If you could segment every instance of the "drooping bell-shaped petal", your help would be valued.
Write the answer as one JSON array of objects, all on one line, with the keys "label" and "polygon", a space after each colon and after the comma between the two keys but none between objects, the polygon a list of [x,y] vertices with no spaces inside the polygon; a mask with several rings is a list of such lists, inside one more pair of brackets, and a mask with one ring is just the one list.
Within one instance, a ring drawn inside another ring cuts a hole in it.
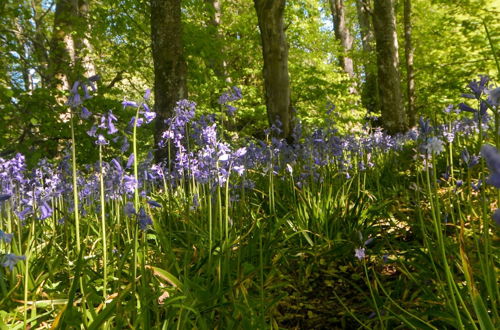
[{"label": "drooping bell-shaped petal", "polygon": [[126,168],[130,168],[133,165],[134,161],[135,158],[134,153],[131,153],[128,159],[126,166]]},{"label": "drooping bell-shaped petal", "polygon": [[136,102],[132,101],[126,101],[126,100],[122,102],[122,104],[124,108],[127,107],[138,107],[138,104]]},{"label": "drooping bell-shaped petal", "polygon": [[50,207],[46,201],[43,201],[40,205],[40,213],[39,220],[43,220],[51,216],[53,212],[51,207]]},{"label": "drooping bell-shaped petal", "polygon": [[109,143],[102,134],[99,134],[96,141],[94,142],[98,145],[105,145],[109,144]]},{"label": "drooping bell-shaped petal", "polygon": [[148,200],[147,203],[152,206],[154,207],[158,207],[159,208],[163,206],[157,202],[153,200]]},{"label": "drooping bell-shaped petal", "polygon": [[0,202],[6,201],[7,200],[11,198],[12,196],[12,195],[8,193],[6,194],[0,194]]},{"label": "drooping bell-shaped petal", "polygon": [[146,123],[148,124],[153,120],[156,118],[156,113],[151,111],[150,112],[146,111],[145,113],[144,111],[144,118]]},{"label": "drooping bell-shaped petal", "polygon": [[87,131],[87,134],[92,137],[96,137],[97,129],[98,127],[94,125],[93,125],[89,131]]},{"label": "drooping bell-shaped petal", "polygon": [[485,91],[488,96],[488,100],[492,106],[499,106],[500,104],[500,87],[497,87],[497,88]]},{"label": "drooping bell-shaped petal", "polygon": [[151,89],[147,88],[144,95],[144,99],[147,100],[150,98],[151,93]]},{"label": "drooping bell-shaped petal", "polygon": [[1,230],[0,231],[0,241],[2,240],[6,243],[8,244],[11,243],[13,236],[13,234],[9,234],[4,232]]},{"label": "drooping bell-shaped petal", "polygon": [[12,271],[14,267],[18,262],[22,260],[26,260],[26,257],[24,256],[18,256],[14,254],[10,253],[7,254],[3,256],[2,266],[8,268]]},{"label": "drooping bell-shaped petal", "polygon": [[142,206],[138,214],[138,218],[137,218],[140,229],[144,231],[145,230],[149,227],[148,226],[152,225],[153,223],[150,217],[148,216],[143,207]]},{"label": "drooping bell-shaped petal", "polygon": [[80,117],[83,119],[88,119],[92,114],[93,113],[89,111],[86,107],[82,107],[82,112],[81,110]]}]

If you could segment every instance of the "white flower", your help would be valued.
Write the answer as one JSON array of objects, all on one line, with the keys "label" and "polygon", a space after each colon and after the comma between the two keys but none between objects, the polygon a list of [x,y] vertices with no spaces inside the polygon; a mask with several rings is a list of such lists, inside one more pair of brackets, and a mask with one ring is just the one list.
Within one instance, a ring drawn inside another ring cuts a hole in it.
[{"label": "white flower", "polygon": [[427,141],[425,145],[423,146],[425,150],[428,154],[435,154],[437,155],[441,153],[444,149],[443,145],[443,141],[436,137],[432,137],[427,140]]}]

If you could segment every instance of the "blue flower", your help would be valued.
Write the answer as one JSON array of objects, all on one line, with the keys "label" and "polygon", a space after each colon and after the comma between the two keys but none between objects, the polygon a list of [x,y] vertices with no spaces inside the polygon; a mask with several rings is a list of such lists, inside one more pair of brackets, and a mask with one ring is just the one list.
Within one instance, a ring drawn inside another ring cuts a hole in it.
[{"label": "blue flower", "polygon": [[26,257],[24,256],[18,256],[14,254],[10,253],[4,256],[4,261],[2,262],[2,266],[5,267],[7,267],[12,271],[14,267],[18,262],[22,260],[26,260]]},{"label": "blue flower", "polygon": [[10,199],[12,195],[10,194],[0,194],[0,202],[6,201],[6,200]]},{"label": "blue flower", "polygon": [[124,207],[124,212],[126,216],[130,216],[136,214],[136,211],[133,203],[131,202],[127,202]]},{"label": "blue flower", "polygon": [[11,242],[13,237],[13,234],[8,234],[4,232],[1,229],[0,231],[0,240],[3,240],[6,244],[7,242],[7,244]]},{"label": "blue flower", "polygon": [[138,223],[141,230],[146,230],[148,226],[152,225],[153,223],[151,219],[146,213],[143,207],[140,208],[137,220],[138,218]]},{"label": "blue flower", "polygon": [[93,113],[89,111],[86,107],[82,107],[82,110],[80,116],[83,119],[88,119],[92,114]]},{"label": "blue flower", "polygon": [[98,145],[105,145],[109,144],[109,143],[102,134],[99,134],[97,140],[94,142]]},{"label": "blue flower", "polygon": [[488,184],[492,185],[497,188],[500,188],[500,156],[496,148],[488,144],[486,144],[481,147],[481,154],[484,158],[491,173],[487,181]]}]

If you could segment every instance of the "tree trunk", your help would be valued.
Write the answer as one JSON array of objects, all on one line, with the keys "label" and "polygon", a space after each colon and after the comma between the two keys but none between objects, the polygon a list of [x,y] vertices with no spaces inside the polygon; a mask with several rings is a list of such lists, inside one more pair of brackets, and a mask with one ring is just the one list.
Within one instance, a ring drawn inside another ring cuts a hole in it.
[{"label": "tree trunk", "polygon": [[374,113],[379,111],[378,83],[377,80],[377,66],[374,52],[374,36],[371,21],[370,4],[370,0],[357,0],[356,3],[358,20],[360,29],[360,33],[364,58],[363,71],[364,69],[364,82],[361,95],[363,104],[369,113]]},{"label": "tree trunk", "polygon": [[411,17],[412,13],[411,4],[411,0],[405,0],[404,5],[404,20],[405,42],[405,54],[407,74],[407,110],[409,122],[409,126],[412,127],[416,125],[417,115],[415,105],[415,101],[416,97],[415,92],[414,61],[414,52],[415,50],[412,43],[412,24]]},{"label": "tree trunk", "polygon": [[398,43],[396,29],[396,21],[393,0],[376,0],[374,6],[373,20],[376,43],[378,71],[378,80],[383,126],[389,134],[404,132],[408,129],[408,120],[403,106],[400,79],[398,49]]},{"label": "tree trunk", "polygon": [[291,102],[288,66],[288,46],[286,40],[283,17],[286,0],[254,0],[261,37],[264,65],[263,71],[264,77],[266,101],[268,119],[270,124],[280,128],[281,132],[280,136],[291,142],[292,138],[292,128],[293,116]]},{"label": "tree trunk", "polygon": [[342,52],[339,56],[339,63],[343,70],[348,74],[350,78],[355,78],[353,60],[347,55],[352,48],[353,42],[353,38],[351,34],[348,26],[346,22],[346,18],[345,11],[344,0],[329,0],[331,10],[333,18],[334,27],[334,31],[336,39],[340,42]]},{"label": "tree trunk", "polygon": [[48,68],[49,87],[54,88],[60,91],[69,90],[71,81],[71,67],[74,62],[75,56],[75,47],[72,34],[75,30],[74,23],[77,19],[77,0],[57,0],[55,12],[53,33],[51,41]]},{"label": "tree trunk", "polygon": [[90,28],[87,21],[87,17],[89,9],[89,0],[57,0],[54,21],[54,27],[51,41],[48,65],[48,77],[49,87],[62,91],[69,90],[74,81],[82,79],[82,76],[89,77],[96,73],[94,65],[90,58],[92,48],[88,39],[87,34]]},{"label": "tree trunk", "polygon": [[74,68],[75,66],[75,72],[78,76],[78,80],[82,75],[88,78],[96,74],[96,69],[94,63],[91,58],[93,48],[88,37],[88,32],[92,30],[88,20],[89,8],[89,0],[78,0],[78,29],[74,38],[76,51]]},{"label": "tree trunk", "polygon": [[[183,57],[182,34],[181,17],[181,0],[150,0],[151,8],[151,28],[152,48],[155,79],[154,88],[155,110],[157,114],[155,133],[155,144],[157,147],[163,132],[166,128],[165,119],[172,117],[176,103],[180,100],[187,98],[187,90],[186,79],[187,71],[186,64]],[[157,149],[155,156],[157,161],[167,158],[167,150],[163,149]]]}]

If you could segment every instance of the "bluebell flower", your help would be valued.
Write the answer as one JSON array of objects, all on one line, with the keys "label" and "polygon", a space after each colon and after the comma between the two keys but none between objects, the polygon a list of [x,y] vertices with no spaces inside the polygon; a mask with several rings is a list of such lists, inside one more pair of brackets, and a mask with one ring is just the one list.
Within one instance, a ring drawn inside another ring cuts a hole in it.
[{"label": "bluebell flower", "polygon": [[134,163],[135,158],[134,153],[131,153],[128,159],[126,166],[126,168],[130,168]]},{"label": "bluebell flower", "polygon": [[126,101],[126,100],[122,102],[122,104],[124,108],[127,107],[138,107],[138,104],[136,102],[132,101]]},{"label": "bluebell flower", "polygon": [[496,209],[492,216],[492,217],[495,222],[496,226],[500,227],[500,209]]},{"label": "bluebell flower", "polygon": [[423,148],[427,154],[433,154],[438,155],[444,150],[443,141],[436,137],[432,137],[427,139],[426,144],[425,142],[422,146]]},{"label": "bluebell flower", "polygon": [[39,205],[40,213],[39,220],[43,220],[51,216],[53,212],[52,208],[50,207],[46,201],[44,201]]},{"label": "bluebell flower", "polygon": [[13,234],[9,234],[4,232],[1,230],[0,231],[0,241],[2,240],[6,243],[8,244],[11,243],[13,236]]},{"label": "bluebell flower", "polygon": [[10,253],[5,255],[4,256],[4,261],[2,262],[2,266],[7,268],[7,267],[12,271],[14,267],[18,262],[22,260],[26,260],[26,257],[24,256],[18,256],[14,254]]},{"label": "bluebell flower", "polygon": [[153,200],[148,200],[147,203],[152,206],[155,207],[161,208],[163,206],[157,202]]},{"label": "bluebell flower", "polygon": [[109,144],[109,143],[102,134],[99,134],[96,141],[94,142],[98,145],[105,145]]},{"label": "bluebell flower", "polygon": [[12,195],[8,193],[6,194],[0,194],[0,202],[6,201],[7,200],[11,198],[12,196]]},{"label": "bluebell flower", "polygon": [[136,211],[133,203],[131,202],[127,202],[124,206],[124,212],[126,216],[136,215]]},{"label": "bluebell flower", "polygon": [[363,260],[365,257],[365,248],[359,248],[355,249],[355,257],[359,259],[359,260]]},{"label": "bluebell flower", "polygon": [[80,116],[82,119],[88,119],[92,114],[93,113],[89,111],[86,107],[82,107],[82,108]]},{"label": "bluebell flower", "polygon": [[481,147],[481,154],[485,160],[490,171],[490,175],[487,181],[487,183],[496,187],[496,188],[500,188],[500,156],[496,148],[488,144],[486,144]]},{"label": "bluebell flower", "polygon": [[499,105],[500,97],[500,87],[497,87],[497,88],[489,90],[486,90],[485,92],[488,96],[488,100],[491,105],[493,106],[497,106]]},{"label": "bluebell flower", "polygon": [[152,225],[153,223],[150,217],[148,216],[143,207],[141,207],[137,216],[138,222],[140,229],[144,231],[145,230],[149,227],[148,226]]}]

